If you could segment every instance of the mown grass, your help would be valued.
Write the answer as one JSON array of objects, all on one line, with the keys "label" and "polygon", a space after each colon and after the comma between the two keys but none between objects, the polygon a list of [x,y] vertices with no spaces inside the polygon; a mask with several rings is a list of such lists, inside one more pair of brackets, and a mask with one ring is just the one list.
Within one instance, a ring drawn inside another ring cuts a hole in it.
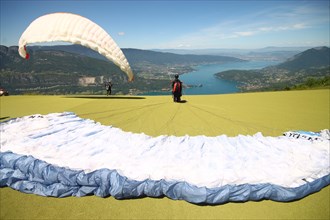
[{"label": "mown grass", "polygon": [[[224,134],[231,136],[235,136],[239,134],[250,135],[261,132],[265,135],[277,136],[288,130],[303,130],[318,131],[329,127],[329,90],[312,90],[306,91],[272,92],[222,95],[196,96],[183,96],[184,103],[173,103],[170,96],[148,96],[142,97],[114,96],[9,96],[0,98],[1,109],[0,116],[1,121],[32,114],[43,114],[67,111],[74,112],[82,118],[89,118],[106,125],[112,125],[124,130],[138,133],[142,132],[152,136],[165,135],[201,135],[214,136]],[[235,203],[213,206],[200,206],[191,204],[184,201],[176,201],[165,198],[148,198],[128,200],[117,200],[111,197],[107,198],[99,198],[95,196],[91,196],[80,198],[71,197],[65,198],[52,198],[26,194],[15,191],[7,187],[0,189],[0,219],[145,219],[256,219],[330,219],[330,186],[322,190],[298,201],[285,203],[270,201]]]}]

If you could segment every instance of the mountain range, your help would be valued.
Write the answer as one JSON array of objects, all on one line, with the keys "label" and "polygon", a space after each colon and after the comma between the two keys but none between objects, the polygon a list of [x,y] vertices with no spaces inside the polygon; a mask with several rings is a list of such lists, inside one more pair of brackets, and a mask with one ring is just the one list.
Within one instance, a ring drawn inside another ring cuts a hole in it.
[{"label": "mountain range", "polygon": [[330,71],[330,48],[326,47],[318,47],[306,50],[288,59],[284,62],[274,66],[265,67],[265,68],[257,70],[231,70],[222,72],[215,74],[219,78],[238,82],[242,91],[274,90],[288,88],[304,83],[308,78],[319,79],[327,84],[329,83]]},{"label": "mountain range", "polygon": [[286,61],[276,66],[279,68],[286,69],[287,69],[291,71],[297,71],[301,69],[317,68],[328,67],[330,64],[330,48],[326,47],[315,47],[317,48],[312,48],[298,54],[290,58]]},{"label": "mountain range", "polygon": [[264,47],[266,48],[254,49],[230,49],[226,48],[212,49],[154,49],[154,51],[163,52],[167,52],[180,54],[211,55],[219,55],[226,56],[235,57],[246,60],[269,60],[282,62],[289,58],[310,48],[311,47]]},{"label": "mountain range", "polygon": [[[234,57],[216,55],[208,55],[204,54],[200,55],[192,54],[179,54],[167,52],[159,52],[150,50],[146,50],[127,48],[123,48],[122,50],[130,64],[133,68],[141,63],[149,63],[159,65],[177,64],[184,65],[189,64],[214,63],[237,62],[242,60]],[[95,51],[85,47],[78,45],[59,45],[55,46],[33,46],[28,48],[29,50],[34,51],[61,51],[79,55],[86,56],[103,60],[107,60],[106,58]]]},{"label": "mountain range", "polygon": [[12,90],[14,94],[32,90],[35,91],[41,90],[46,93],[64,93],[73,91],[72,87],[75,87],[74,91],[78,93],[82,91],[91,92],[102,92],[104,81],[111,80],[117,83],[114,91],[118,93],[136,93],[143,91],[162,89],[168,88],[169,82],[169,73],[175,73],[182,74],[193,70],[192,66],[202,64],[236,62],[242,62],[243,60],[233,57],[206,55],[182,55],[135,49],[122,49],[131,66],[135,75],[135,79],[134,83],[127,84],[126,75],[115,65],[94,51],[79,45],[62,45],[60,46],[37,46],[27,47],[30,54],[30,60],[25,60],[19,56],[17,46],[10,47],[0,46],[0,82],[2,86]]},{"label": "mountain range", "polygon": [[[10,47],[0,46],[0,81],[1,85],[11,90],[11,94],[16,94],[33,92],[46,94],[89,93],[103,93],[103,83],[108,80],[116,82],[114,93],[129,93],[136,94],[143,92],[157,90],[166,90],[169,86],[169,73],[176,73],[181,74],[192,71],[196,65],[207,64],[219,64],[233,62],[244,62],[244,60],[233,57],[213,55],[174,54],[174,53],[134,49],[122,49],[135,74],[135,83],[127,83],[125,74],[115,65],[94,51],[79,45],[61,45],[57,46],[36,46],[28,47],[28,51],[31,55],[29,60],[25,60],[18,55],[16,46]],[[308,77],[320,77],[329,75],[329,47],[320,47],[306,50],[293,56],[276,66],[272,66],[259,70],[233,70],[217,73],[216,76],[223,79],[233,80],[239,83],[242,91],[260,90],[277,87],[281,88],[299,83]],[[272,48],[267,48],[266,53],[270,52]]]}]

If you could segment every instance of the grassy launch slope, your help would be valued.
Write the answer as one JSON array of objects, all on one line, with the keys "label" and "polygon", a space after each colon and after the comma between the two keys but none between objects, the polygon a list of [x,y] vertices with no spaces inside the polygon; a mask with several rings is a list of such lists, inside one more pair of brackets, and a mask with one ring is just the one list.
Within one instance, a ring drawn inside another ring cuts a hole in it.
[{"label": "grassy launch slope", "polygon": [[[239,134],[254,134],[261,131],[264,135],[277,136],[288,130],[303,130],[318,131],[329,127],[329,90],[315,90],[311,91],[301,91],[258,93],[200,96],[183,96],[183,103],[173,103],[170,96],[147,97],[113,96],[109,97],[103,96],[9,96],[0,98],[1,106],[0,119],[3,121],[8,119],[37,113],[42,114],[67,111],[74,112],[82,118],[89,118],[106,125],[112,125],[127,131],[138,133],[143,132],[149,135],[156,136],[165,134],[178,136],[185,135],[199,135],[214,136],[224,134],[235,136]],[[148,198],[128,200],[116,200],[112,198],[100,198],[93,196],[79,198],[71,197],[62,199],[44,197],[17,192],[9,188],[0,188],[0,219],[25,219],[65,218],[72,219],[93,219],[97,218],[106,219],[142,218],[144,219],[167,218],[235,219],[328,219],[330,214],[329,186],[321,191],[296,202],[282,203],[269,201],[238,203],[232,203],[216,206],[201,206],[193,205],[183,201],[175,201],[164,198],[160,199]]]}]

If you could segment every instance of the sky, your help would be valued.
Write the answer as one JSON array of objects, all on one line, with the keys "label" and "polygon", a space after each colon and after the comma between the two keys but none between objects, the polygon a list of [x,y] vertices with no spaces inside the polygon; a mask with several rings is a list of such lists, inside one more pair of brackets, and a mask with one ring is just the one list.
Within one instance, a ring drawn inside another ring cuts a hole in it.
[{"label": "sky", "polygon": [[21,34],[33,20],[45,14],[57,12],[70,12],[84,16],[101,26],[115,41],[122,48],[155,49],[217,49],[221,48],[242,49],[257,49],[271,46],[280,47],[291,47],[302,46],[306,47],[329,46],[329,16],[329,0],[292,0],[288,1],[280,0],[245,0],[241,1],[209,0],[187,0],[181,1],[167,0],[130,1],[96,0],[92,1],[84,0],[55,0],[36,0],[32,1],[26,0],[1,0],[1,23],[0,27],[1,39],[0,44],[7,46],[17,45]]}]

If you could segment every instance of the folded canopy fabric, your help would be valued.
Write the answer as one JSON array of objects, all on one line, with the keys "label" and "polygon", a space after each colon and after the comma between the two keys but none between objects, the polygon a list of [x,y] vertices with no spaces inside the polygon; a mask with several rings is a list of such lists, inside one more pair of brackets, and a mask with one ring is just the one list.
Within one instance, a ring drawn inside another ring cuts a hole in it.
[{"label": "folded canopy fabric", "polygon": [[232,201],[243,201],[268,199],[278,201],[290,201],[302,198],[321,189],[330,184],[329,145],[329,131],[325,130],[317,134],[317,138],[311,139],[294,136],[266,137],[259,133],[252,136],[244,136],[228,137],[224,135],[215,137],[197,136],[164,136],[153,137],[143,134],[136,134],[109,126],[104,126],[91,120],[83,119],[72,113],[52,113],[54,114],[28,116],[11,120],[1,124],[0,182],[0,186],[8,186],[23,192],[56,197],[95,195],[103,197],[112,196],[118,199],[144,197],[159,197],[166,196],[173,199],[185,200],[192,203],[220,204]]}]

